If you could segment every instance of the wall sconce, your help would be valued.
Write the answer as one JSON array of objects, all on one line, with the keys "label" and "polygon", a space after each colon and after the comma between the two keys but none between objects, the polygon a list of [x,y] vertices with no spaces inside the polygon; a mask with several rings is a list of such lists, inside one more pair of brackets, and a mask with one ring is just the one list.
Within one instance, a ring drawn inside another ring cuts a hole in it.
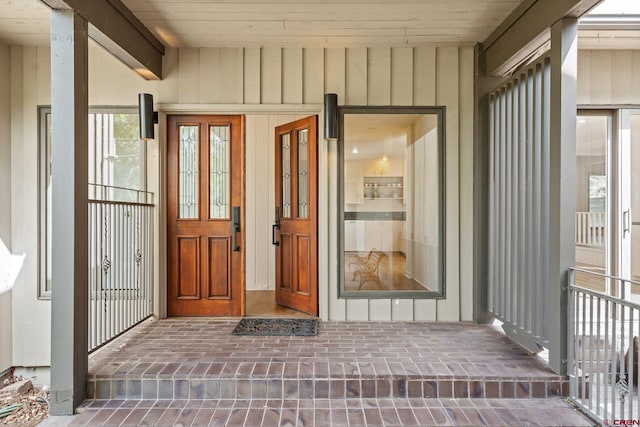
[{"label": "wall sconce", "polygon": [[154,125],[158,123],[158,113],[153,111],[153,97],[151,94],[143,93],[139,93],[138,107],[139,111],[140,135],[140,139],[147,140],[155,138]]},{"label": "wall sconce", "polygon": [[324,107],[325,129],[325,139],[338,139],[338,117],[337,98],[337,94],[328,93],[324,95]]}]

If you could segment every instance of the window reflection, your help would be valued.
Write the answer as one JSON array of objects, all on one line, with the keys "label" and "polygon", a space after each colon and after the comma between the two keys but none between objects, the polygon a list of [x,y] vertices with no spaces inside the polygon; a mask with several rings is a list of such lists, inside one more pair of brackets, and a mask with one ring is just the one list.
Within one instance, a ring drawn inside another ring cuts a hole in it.
[{"label": "window reflection", "polygon": [[382,113],[367,113],[363,111],[346,112],[342,114],[341,164],[342,168],[342,217],[341,296],[371,297],[375,295],[417,297],[438,296],[442,294],[442,264],[441,223],[442,201],[441,132],[440,127],[442,110],[432,109],[428,112],[407,113],[407,108],[398,114],[387,111]]}]

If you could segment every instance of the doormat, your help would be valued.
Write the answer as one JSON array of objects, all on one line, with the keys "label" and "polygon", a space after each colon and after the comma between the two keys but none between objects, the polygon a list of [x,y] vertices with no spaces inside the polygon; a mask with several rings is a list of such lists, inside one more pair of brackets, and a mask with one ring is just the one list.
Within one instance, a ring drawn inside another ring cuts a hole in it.
[{"label": "doormat", "polygon": [[317,319],[256,318],[243,318],[232,332],[232,335],[269,336],[313,336],[317,335]]}]

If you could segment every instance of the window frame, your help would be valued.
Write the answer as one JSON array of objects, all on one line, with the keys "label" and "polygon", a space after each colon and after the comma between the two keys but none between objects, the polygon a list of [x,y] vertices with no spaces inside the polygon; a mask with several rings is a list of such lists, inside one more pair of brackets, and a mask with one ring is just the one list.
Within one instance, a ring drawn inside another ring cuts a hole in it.
[{"label": "window frame", "polygon": [[[48,202],[46,189],[48,185],[46,181],[50,171],[50,145],[49,132],[47,126],[47,119],[51,114],[51,105],[39,105],[37,111],[38,127],[37,131],[38,143],[38,162],[37,166],[38,198],[37,206],[38,218],[37,234],[38,238],[38,256],[37,260],[38,270],[37,300],[51,300],[51,290],[47,282],[46,270],[48,265],[46,253],[47,249],[47,206]],[[134,106],[89,106],[89,114],[138,114],[138,108]],[[141,171],[140,181],[141,185],[140,191],[146,191],[147,187],[148,151],[145,143],[141,141],[141,156],[144,160],[144,167]]]},{"label": "window frame", "polygon": [[[338,248],[338,281],[338,299],[446,299],[446,217],[445,213],[446,203],[446,137],[445,133],[446,117],[446,107],[442,106],[338,106],[339,132],[337,143],[337,180],[338,225],[337,230]],[[438,188],[439,193],[438,214],[439,219],[438,240],[438,259],[437,264],[440,270],[438,285],[439,291],[379,291],[363,290],[349,291],[345,290],[345,191],[344,187],[345,181],[345,115],[352,114],[424,114],[437,114],[438,158],[438,175],[439,179]]]}]

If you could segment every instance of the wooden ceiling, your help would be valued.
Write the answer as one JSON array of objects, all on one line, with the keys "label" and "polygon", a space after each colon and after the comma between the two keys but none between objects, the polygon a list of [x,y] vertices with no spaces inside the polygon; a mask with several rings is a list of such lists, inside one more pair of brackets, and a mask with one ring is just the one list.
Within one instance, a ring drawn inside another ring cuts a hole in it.
[{"label": "wooden ceiling", "polygon": [[194,0],[122,0],[132,12],[168,46],[205,47],[273,46],[294,47],[362,47],[443,44],[468,45],[485,39],[509,14],[522,0],[274,0],[269,1],[243,0],[212,1]]},{"label": "wooden ceiling", "polygon": [[[167,47],[253,47],[268,46],[291,47],[359,47],[449,45],[469,45],[484,40],[523,0],[256,0],[121,0]],[[50,10],[39,0],[0,0],[0,42],[11,45],[47,46],[50,42]],[[640,45],[640,25],[612,30],[607,28],[581,28],[579,35],[579,48],[604,49],[637,49]],[[607,0],[603,5],[617,1],[626,4],[627,0]],[[606,8],[600,7],[601,12],[610,13]]]},{"label": "wooden ceiling", "polygon": [[[483,40],[515,9],[522,0],[250,0],[121,0],[167,47],[248,47],[269,46],[292,47],[357,47],[443,45],[470,45]],[[0,0],[0,41],[8,44],[49,45],[49,9],[38,0]]]}]

